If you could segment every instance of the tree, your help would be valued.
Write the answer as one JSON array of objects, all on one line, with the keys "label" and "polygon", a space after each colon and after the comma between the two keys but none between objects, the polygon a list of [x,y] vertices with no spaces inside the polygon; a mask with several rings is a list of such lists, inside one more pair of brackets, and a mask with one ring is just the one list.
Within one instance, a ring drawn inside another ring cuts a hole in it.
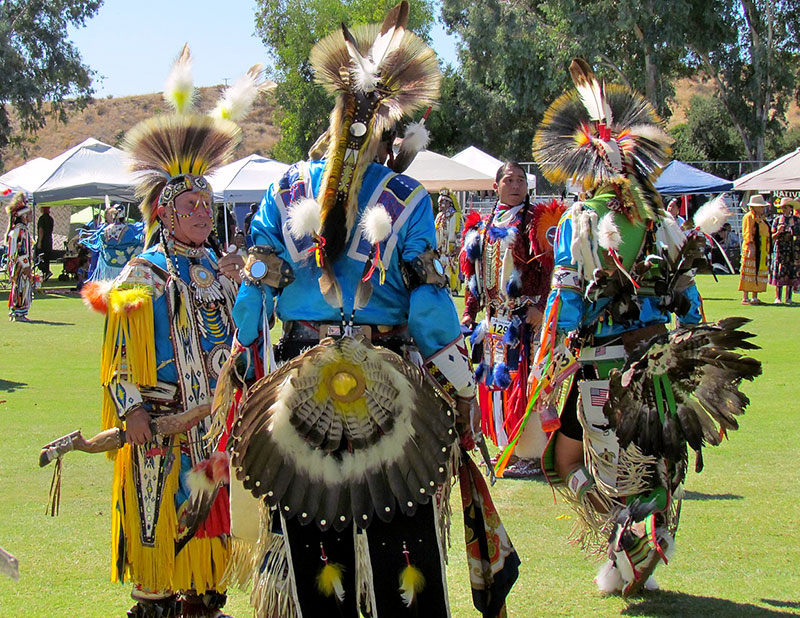
[{"label": "tree", "polygon": [[794,93],[798,92],[797,79],[800,62],[800,5],[794,0],[725,0],[720,2],[722,8],[705,17],[713,36],[702,36],[702,32],[688,39],[687,43],[698,64],[717,86],[721,100],[744,145],[748,160],[764,160],[768,138],[777,136],[785,126],[785,110]]},{"label": "tree", "polygon": [[[4,0],[0,5],[0,168],[2,168],[2,152],[10,145],[21,145],[31,140],[33,134],[44,126],[48,116],[65,123],[70,108],[84,106],[93,92],[91,82],[93,73],[82,61],[77,50],[67,37],[67,25],[82,26],[98,9],[103,0]],[[12,125],[12,112],[16,117],[19,128],[16,132]]]},{"label": "tree", "polygon": [[[313,72],[308,60],[311,49],[315,43],[344,23],[350,25],[381,22],[396,0],[308,0],[300,2],[293,0],[257,0],[256,27],[273,60],[272,76],[278,84],[275,94],[278,107],[278,121],[282,136],[271,153],[274,158],[285,161],[294,161],[305,158],[308,148],[327,126],[328,115],[333,106],[332,100],[313,80]],[[425,39],[433,23],[433,0],[410,0],[409,28]]]}]

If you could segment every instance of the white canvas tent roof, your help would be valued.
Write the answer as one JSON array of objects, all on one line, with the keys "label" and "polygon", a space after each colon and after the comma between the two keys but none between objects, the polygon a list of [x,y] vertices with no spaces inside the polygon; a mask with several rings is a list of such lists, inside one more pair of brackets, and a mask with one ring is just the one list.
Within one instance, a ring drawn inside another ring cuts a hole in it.
[{"label": "white canvas tent roof", "polygon": [[81,204],[102,202],[107,195],[113,201],[135,202],[135,187],[138,175],[128,171],[130,159],[125,152],[92,138],[90,138],[54,158],[48,174],[32,192],[34,200],[40,205],[53,205],[61,203]]},{"label": "white canvas tent roof", "polygon": [[428,192],[435,193],[445,187],[455,191],[492,190],[494,182],[494,177],[472,168],[447,157],[428,150],[419,152],[413,162],[404,173],[420,182]]},{"label": "white canvas tent roof", "polygon": [[800,147],[767,165],[755,171],[745,175],[734,181],[734,190],[743,191],[759,191],[800,190]]},{"label": "white canvas tent roof", "polygon": [[37,157],[7,172],[0,177],[0,183],[9,187],[14,191],[23,191],[30,194],[37,188],[46,175],[48,170],[52,167],[53,161],[43,157]]},{"label": "white canvas tent roof", "polygon": [[[499,168],[503,165],[502,161],[474,146],[470,146],[453,156],[451,159],[481,172],[494,178]],[[535,175],[527,173],[528,189],[535,189],[537,185]]]},{"label": "white canvas tent roof", "polygon": [[257,154],[254,154],[221,167],[208,178],[214,191],[214,202],[241,203],[260,203],[268,187],[285,173],[289,165]]}]

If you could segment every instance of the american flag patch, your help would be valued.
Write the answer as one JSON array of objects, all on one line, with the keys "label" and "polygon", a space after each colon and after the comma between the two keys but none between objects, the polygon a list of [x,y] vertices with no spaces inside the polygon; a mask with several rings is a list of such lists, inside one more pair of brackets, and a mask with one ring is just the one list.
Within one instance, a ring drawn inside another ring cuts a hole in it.
[{"label": "american flag patch", "polygon": [[601,388],[590,388],[590,404],[593,406],[599,407],[603,407],[608,397],[609,390]]}]

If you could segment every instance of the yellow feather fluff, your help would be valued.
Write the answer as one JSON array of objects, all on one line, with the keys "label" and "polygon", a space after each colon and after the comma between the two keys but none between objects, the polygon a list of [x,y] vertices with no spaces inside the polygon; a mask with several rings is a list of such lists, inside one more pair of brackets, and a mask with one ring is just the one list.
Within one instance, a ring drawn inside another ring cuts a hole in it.
[{"label": "yellow feather fluff", "polygon": [[340,602],[344,600],[345,595],[342,580],[344,570],[343,566],[337,563],[329,563],[325,565],[317,576],[316,582],[318,590],[325,596],[331,596],[335,595]]},{"label": "yellow feather fluff", "polygon": [[425,578],[421,571],[416,567],[412,565],[407,565],[401,572],[399,578],[399,590],[404,603],[407,607],[411,607],[415,600],[416,595],[420,593],[425,588]]}]

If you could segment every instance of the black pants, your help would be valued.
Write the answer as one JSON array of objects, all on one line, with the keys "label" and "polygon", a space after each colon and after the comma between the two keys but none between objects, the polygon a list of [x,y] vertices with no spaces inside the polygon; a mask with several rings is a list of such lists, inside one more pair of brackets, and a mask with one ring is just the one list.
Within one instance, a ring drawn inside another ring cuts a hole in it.
[{"label": "black pants", "polygon": [[[442,558],[435,528],[435,511],[432,503],[420,505],[413,517],[406,517],[399,510],[391,522],[385,523],[375,517],[367,529],[358,533],[367,535],[372,573],[376,618],[414,617],[425,618],[442,618],[448,615]],[[356,568],[355,537],[352,525],[340,532],[330,529],[324,533],[313,524],[302,525],[295,519],[287,520],[285,529],[302,617],[351,618],[360,617],[356,586]],[[321,558],[322,547],[329,561],[343,566],[344,601],[340,603],[333,597],[324,596],[317,588],[316,579],[324,564]],[[421,571],[425,578],[425,585],[410,608],[405,606],[399,591],[399,577],[406,564],[404,542],[409,554],[409,562]]]}]

